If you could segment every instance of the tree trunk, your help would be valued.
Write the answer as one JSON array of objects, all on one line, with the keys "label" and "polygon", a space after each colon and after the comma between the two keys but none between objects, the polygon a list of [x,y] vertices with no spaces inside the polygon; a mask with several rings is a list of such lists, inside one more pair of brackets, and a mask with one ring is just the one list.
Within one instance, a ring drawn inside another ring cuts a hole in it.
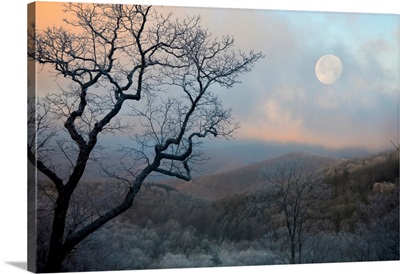
[{"label": "tree trunk", "polygon": [[[65,258],[65,256],[62,251],[62,247],[60,246],[56,247],[55,246],[50,254],[49,252],[48,258],[44,267],[43,273],[53,273],[62,272],[62,263]],[[59,250],[56,250],[56,248],[59,248]]]},{"label": "tree trunk", "polygon": [[57,199],[56,206],[54,210],[54,216],[49,248],[47,259],[44,268],[44,272],[61,272],[61,265],[66,255],[63,249],[64,235],[66,219],[67,212],[69,207],[70,195],[68,195],[61,193]]},{"label": "tree trunk", "polygon": [[298,264],[301,264],[302,258],[302,246],[301,242],[299,242],[298,255]]},{"label": "tree trunk", "polygon": [[[74,189],[77,183],[72,182],[69,186],[73,185],[73,188],[64,189],[64,191],[59,193],[56,204],[51,237],[48,255],[43,272],[62,272],[62,262],[75,246],[76,246],[84,239],[103,225],[121,214],[130,208],[136,196],[140,189],[142,184],[149,174],[157,168],[160,164],[161,158],[156,155],[154,162],[142,171],[136,180],[134,186],[127,194],[123,203],[112,209],[107,213],[101,216],[95,221],[88,225],[75,234],[76,238],[64,239],[65,226],[67,213],[71,197]],[[77,176],[78,180],[80,180],[80,176]]]},{"label": "tree trunk", "polygon": [[295,260],[295,248],[294,239],[291,239],[291,243],[290,248],[291,253],[290,264],[294,264],[296,263]]}]

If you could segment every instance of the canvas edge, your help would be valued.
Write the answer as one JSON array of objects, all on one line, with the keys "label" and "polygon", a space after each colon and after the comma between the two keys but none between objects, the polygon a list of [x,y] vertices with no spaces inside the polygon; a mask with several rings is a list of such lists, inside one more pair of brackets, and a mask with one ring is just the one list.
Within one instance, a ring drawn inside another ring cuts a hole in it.
[{"label": "canvas edge", "polygon": [[[37,267],[37,216],[36,206],[37,204],[37,174],[35,166],[29,162],[27,157],[27,196],[28,201],[27,206],[27,239],[28,237],[27,246],[27,270],[31,272],[37,272]],[[27,88],[27,119],[33,116],[36,118],[36,112],[30,114],[29,112],[36,109],[36,63],[28,59],[27,62],[28,73]],[[32,24],[36,22],[36,3],[27,3],[27,32]],[[27,125],[27,135],[28,141],[33,139],[36,133],[35,127]],[[35,102],[34,106],[30,105],[30,102]],[[34,121],[35,125],[36,121]]]}]

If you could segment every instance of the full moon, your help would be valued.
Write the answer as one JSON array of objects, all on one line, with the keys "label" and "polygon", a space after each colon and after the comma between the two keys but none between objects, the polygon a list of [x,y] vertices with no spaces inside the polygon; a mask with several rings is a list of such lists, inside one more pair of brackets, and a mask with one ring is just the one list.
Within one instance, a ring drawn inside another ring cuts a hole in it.
[{"label": "full moon", "polygon": [[335,83],[339,78],[341,76],[342,70],[342,62],[337,56],[329,54],[330,55],[325,55],[321,57],[320,57],[315,66],[315,72],[318,79],[321,83],[328,85]]}]

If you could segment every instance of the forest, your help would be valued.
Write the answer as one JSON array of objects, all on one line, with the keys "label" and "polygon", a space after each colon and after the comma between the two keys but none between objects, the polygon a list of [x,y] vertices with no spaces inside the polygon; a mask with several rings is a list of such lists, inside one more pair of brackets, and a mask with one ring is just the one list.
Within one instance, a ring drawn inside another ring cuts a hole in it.
[{"label": "forest", "polygon": [[[97,231],[77,246],[64,262],[65,271],[81,271],[168,268],[313,263],[399,260],[399,162],[398,151],[388,151],[362,158],[342,159],[302,153],[292,153],[229,171],[201,177],[189,186],[185,183],[171,180],[148,182],[143,187],[131,209]],[[71,207],[68,227],[71,232],[78,226],[90,221],[90,216],[120,199],[124,184],[117,181],[104,180],[96,183],[82,183]],[[39,256],[45,257],[51,222],[50,214],[55,191],[51,185],[43,180],[40,184],[39,206],[39,238],[41,242]],[[96,196],[84,195],[89,189],[93,192],[94,186],[99,197],[106,195],[106,199],[96,201]]]}]

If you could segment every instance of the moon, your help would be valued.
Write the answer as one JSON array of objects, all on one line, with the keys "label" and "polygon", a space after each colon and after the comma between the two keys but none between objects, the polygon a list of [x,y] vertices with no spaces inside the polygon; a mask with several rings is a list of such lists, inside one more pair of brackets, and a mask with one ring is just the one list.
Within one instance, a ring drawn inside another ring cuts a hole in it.
[{"label": "moon", "polygon": [[329,54],[321,57],[320,57],[315,66],[315,72],[318,79],[321,83],[328,85],[330,85],[336,82],[340,77],[342,73],[342,64],[341,60],[337,56],[330,54]]}]

